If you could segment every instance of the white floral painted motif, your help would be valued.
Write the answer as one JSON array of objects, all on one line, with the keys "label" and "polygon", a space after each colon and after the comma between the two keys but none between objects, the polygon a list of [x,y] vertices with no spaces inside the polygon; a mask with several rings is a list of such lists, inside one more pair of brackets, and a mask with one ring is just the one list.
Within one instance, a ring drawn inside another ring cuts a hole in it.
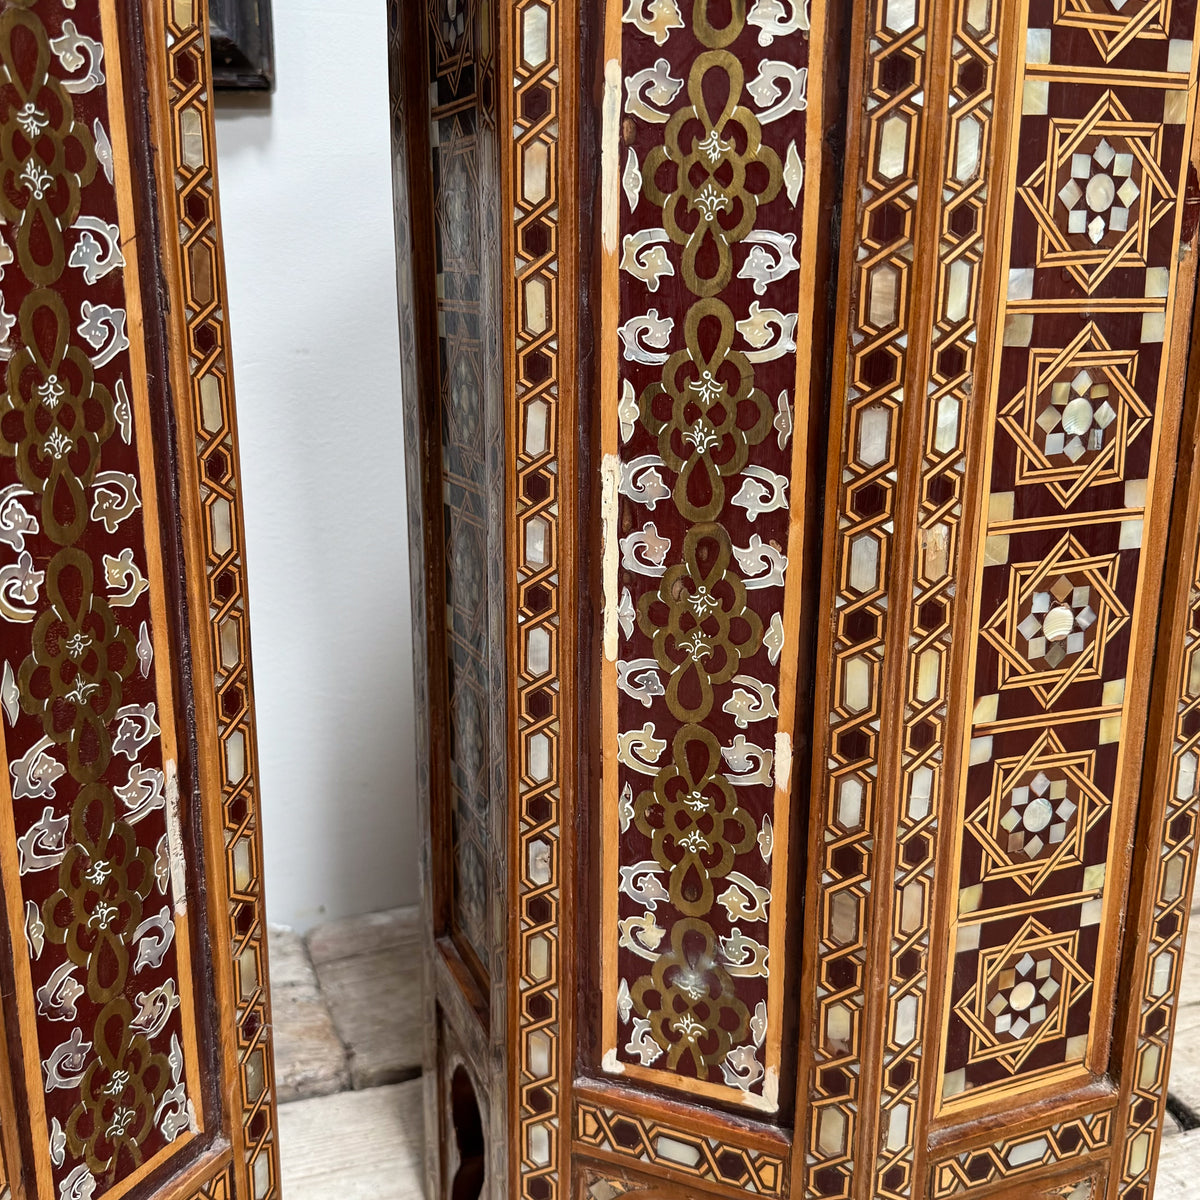
[{"label": "white floral painted motif", "polygon": [[626,569],[647,577],[660,577],[666,573],[665,559],[671,544],[669,540],[660,536],[654,523],[649,521],[641,530],[635,531],[620,540],[619,544],[622,552],[622,566]]},{"label": "white floral painted motif", "polygon": [[41,917],[40,907],[32,900],[26,902],[24,930],[28,948],[31,956],[35,961],[39,959],[44,948],[45,940],[45,927]]},{"label": "white floral painted motif", "polygon": [[656,911],[658,901],[668,902],[670,898],[668,890],[664,887],[659,876],[663,868],[656,860],[651,859],[639,862],[633,865],[620,867],[620,877],[619,890],[649,910]]},{"label": "white floral painted motif", "polygon": [[783,586],[788,563],[786,556],[773,545],[763,542],[759,534],[753,534],[746,548],[734,546],[733,553],[738,564],[747,590],[760,590],[765,588]]},{"label": "white floral painted motif", "polygon": [[650,309],[647,314],[630,318],[618,330],[623,346],[623,353],[626,360],[649,365],[663,365],[670,356],[663,351],[668,344],[674,325],[673,317],[660,318],[657,309]]},{"label": "white floral painted motif", "polygon": [[668,499],[672,493],[663,480],[660,469],[665,470],[665,464],[660,456],[651,454],[639,457],[627,463],[622,462],[619,489],[621,494],[653,511],[659,502]]},{"label": "white floral painted motif", "polygon": [[155,768],[148,768],[134,762],[130,767],[127,782],[114,788],[115,794],[120,798],[126,809],[125,819],[129,825],[136,825],[151,812],[166,807],[165,780],[163,772]]},{"label": "white floral painted motif", "polygon": [[175,925],[169,908],[164,906],[157,915],[146,918],[134,930],[133,941],[137,946],[137,953],[133,973],[139,973],[146,965],[154,969],[159,967],[175,936]]},{"label": "white floral painted motif", "polygon": [[113,744],[114,753],[123,754],[131,761],[135,760],[142,749],[161,732],[156,720],[156,704],[151,702],[144,706],[132,705],[123,706],[116,712],[116,718],[119,722]]},{"label": "white floral painted motif", "polygon": [[742,977],[769,977],[769,949],[739,929],[735,929],[730,936],[720,938],[721,950],[728,963],[728,969],[731,975]]},{"label": "white floral painted motif", "polygon": [[768,650],[768,657],[772,666],[777,665],[785,642],[785,633],[781,614],[776,612],[772,617],[767,633],[764,637],[764,644]]},{"label": "white floral painted motif", "polygon": [[736,323],[736,328],[754,349],[746,353],[747,359],[754,363],[768,362],[794,352],[796,348],[795,338],[798,319],[798,313],[786,314],[774,308],[761,308],[758,301],[752,301],[748,317]]},{"label": "white floral painted motif", "polygon": [[48,753],[54,744],[49,737],[43,737],[20,758],[8,765],[13,780],[12,793],[13,800],[28,799],[54,799],[56,795],[54,784],[66,771],[65,766]]},{"label": "white floral painted motif", "polygon": [[788,63],[776,60],[765,60],[760,65],[760,69],[754,80],[746,86],[756,105],[765,110],[758,115],[759,122],[765,126],[793,112],[804,112],[807,107],[807,68],[798,68]]},{"label": "white floral painted motif", "polygon": [[658,290],[662,278],[675,275],[675,269],[669,258],[665,246],[670,240],[664,228],[648,228],[624,236],[622,243],[622,254],[620,268],[645,283],[649,291],[654,292]]},{"label": "white floral painted motif", "polygon": [[169,978],[162,985],[147,992],[139,993],[136,998],[137,1011],[129,1027],[151,1039],[155,1038],[163,1031],[172,1013],[180,1004],[180,998],[176,993],[174,980]]},{"label": "white floral painted motif", "polygon": [[722,747],[721,754],[729,768],[726,778],[735,786],[774,786],[773,772],[774,751],[750,743],[743,734],[737,734],[730,747]]},{"label": "white floral painted motif", "polygon": [[710,184],[706,183],[690,204],[691,211],[699,210],[704,220],[710,223],[716,222],[719,213],[732,211],[734,202],[723,192],[718,190]]},{"label": "white floral painted motif", "polygon": [[746,509],[748,519],[752,522],[761,514],[788,508],[787,492],[788,478],[764,467],[748,466],[744,473],[746,477],[742,487],[732,500],[734,504]]},{"label": "white floral painted motif", "polygon": [[783,177],[788,197],[794,209],[798,201],[803,186],[804,176],[804,165],[799,153],[794,138],[790,143],[787,153],[784,166]]},{"label": "white floral painted motif", "polygon": [[[68,260],[69,267],[82,269],[85,282],[91,287],[112,271],[126,265],[119,243],[120,228],[96,217],[82,216],[73,227],[82,232]],[[103,242],[97,240],[97,234]]]},{"label": "white floral painted motif", "polygon": [[731,921],[763,921],[768,919],[768,905],[771,898],[770,889],[756,883],[743,874],[735,871],[726,876],[730,885],[716,901],[726,909]]},{"label": "white floral painted motif", "polygon": [[782,234],[765,230],[750,230],[742,241],[752,246],[737,276],[753,280],[753,291],[760,296],[764,295],[769,285],[783,279],[793,271],[798,269],[799,264],[793,253],[797,236],[793,233]]},{"label": "white floral painted motif", "polygon": [[35,607],[46,573],[34,569],[33,559],[28,551],[22,551],[19,555],[17,562],[0,567],[0,616],[13,623],[22,624],[31,622],[37,614]]},{"label": "white floral painted motif", "polygon": [[149,633],[147,623],[143,620],[140,625],[138,640],[136,646],[136,653],[139,663],[140,674],[144,678],[148,678],[153,659],[153,645]]},{"label": "white floral painted motif", "polygon": [[619,940],[622,947],[649,961],[655,961],[659,956],[657,949],[665,935],[665,930],[658,925],[652,912],[648,911],[639,917],[633,916],[622,919],[618,923],[620,933]]},{"label": "white floral painted motif", "polygon": [[726,1085],[739,1088],[746,1093],[765,1076],[765,1070],[757,1058],[755,1048],[749,1045],[742,1045],[730,1049],[721,1065],[722,1072]]},{"label": "white floral painted motif", "polygon": [[54,181],[54,177],[48,172],[35,160],[31,159],[24,164],[19,180],[36,200],[43,200],[48,189]]},{"label": "white floral painted motif", "polygon": [[784,450],[793,433],[793,417],[787,390],[781,391],[777,400],[777,414],[773,422],[773,426],[777,432],[777,443],[780,450]]},{"label": "white floral painted motif", "polygon": [[756,0],[747,17],[747,23],[759,27],[758,42],[760,46],[770,46],[776,37],[785,37],[797,32],[808,31],[810,27],[808,8],[810,0]]},{"label": "white floral painted motif", "polygon": [[93,305],[85,299],[81,306],[82,321],[77,331],[98,353],[90,357],[93,367],[102,368],[131,346],[126,331],[127,312],[122,308],[113,308],[107,305]]},{"label": "white floral painted motif", "polygon": [[49,456],[57,460],[63,459],[73,452],[75,441],[64,433],[62,429],[54,427],[43,444],[43,450]]},{"label": "white floral painted motif", "polygon": [[650,1023],[646,1018],[636,1017],[633,1023],[633,1032],[629,1042],[625,1048],[626,1052],[633,1055],[637,1055],[643,1067],[649,1066],[664,1053],[662,1049],[652,1037]]},{"label": "white floral painted motif", "polygon": [[18,111],[15,118],[18,125],[31,143],[36,141],[49,126],[50,122],[48,117],[32,102],[26,102]]},{"label": "white floral painted motif", "polygon": [[622,790],[619,802],[618,811],[619,822],[622,834],[627,832],[634,818],[632,789],[627,781]]},{"label": "white floral painted motif", "polygon": [[137,480],[132,474],[113,470],[98,473],[95,478],[92,507],[89,519],[101,521],[108,533],[115,533],[120,524],[142,506],[137,493]]},{"label": "white floral painted motif", "polygon": [[657,764],[668,743],[658,738],[653,724],[648,722],[639,730],[631,730],[618,734],[618,762],[643,775],[657,775]]},{"label": "white floral painted motif", "polygon": [[87,65],[87,73],[81,78],[62,81],[64,90],[76,94],[87,94],[106,82],[102,66],[104,51],[102,43],[79,33],[73,21],[69,19],[62,23],[62,35],[50,42],[50,47],[67,73],[74,74]]},{"label": "white floral painted motif", "polygon": [[45,1075],[45,1090],[49,1092],[58,1089],[70,1089],[79,1087],[83,1080],[92,1048],[92,1042],[83,1042],[82,1030],[75,1028],[68,1040],[60,1044],[42,1064]]},{"label": "white floral painted motif", "polygon": [[67,816],[56,817],[52,807],[46,806],[39,820],[30,826],[26,832],[17,840],[19,855],[19,874],[23,875],[59,866],[66,854],[66,843],[65,838],[69,820]]},{"label": "white floral painted motif", "polygon": [[672,102],[684,85],[684,80],[671,76],[669,61],[660,57],[651,68],[646,68],[630,76],[626,81],[626,99],[625,108],[628,113],[654,124],[664,124],[670,115],[651,105],[665,106]]},{"label": "white floral painted motif", "polygon": [[6,544],[18,551],[24,551],[26,535],[36,535],[40,530],[38,519],[26,509],[21,501],[25,497],[31,497],[32,493],[17,482],[6,487],[0,493],[0,543]]},{"label": "white floral painted motif", "polygon": [[622,178],[622,186],[628,202],[631,213],[636,209],[643,183],[643,177],[640,170],[636,153],[631,146],[628,151]]},{"label": "white floral painted motif", "polygon": [[618,660],[617,665],[618,678],[617,683],[618,688],[647,708],[652,705],[654,697],[665,695],[665,690],[658,672],[657,660],[650,658],[641,658],[627,662]]},{"label": "white floral painted motif", "polygon": [[732,715],[738,728],[747,729],[750,723],[774,718],[779,716],[775,701],[775,687],[747,675],[736,675],[732,681],[737,686],[721,710]]},{"label": "white floral painted motif", "polygon": [[657,45],[662,46],[668,39],[672,30],[685,27],[676,0],[628,0],[628,4],[622,18],[624,22],[632,24],[643,33],[653,38]]},{"label": "white floral painted motif", "polygon": [[78,1017],[76,1002],[87,990],[72,976],[77,964],[68,960],[55,969],[45,983],[36,990],[37,1009],[39,1017],[52,1021],[74,1021]]},{"label": "white floral painted motif", "polygon": [[127,547],[117,556],[103,555],[106,584],[110,592],[109,603],[114,607],[131,607],[149,586],[147,581],[133,560],[133,549]]}]

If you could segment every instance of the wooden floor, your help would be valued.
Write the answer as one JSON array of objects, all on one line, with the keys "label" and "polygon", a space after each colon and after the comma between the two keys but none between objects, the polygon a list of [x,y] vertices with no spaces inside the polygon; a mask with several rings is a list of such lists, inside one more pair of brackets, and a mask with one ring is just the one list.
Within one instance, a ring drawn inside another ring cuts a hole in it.
[{"label": "wooden floor", "polygon": [[[402,909],[324,925],[304,939],[286,930],[273,930],[270,942],[283,1200],[418,1200],[421,1196],[422,1119],[421,1115],[419,953],[416,909]],[[1196,1200],[1200,1195],[1200,917],[1192,911],[1198,927],[1187,951],[1170,1086],[1172,1112],[1161,1153],[1156,1200]]]},{"label": "wooden floor", "polygon": [[284,929],[270,931],[270,955],[283,1197],[291,1200],[420,1200],[422,1133],[420,1065],[421,1043],[419,981],[414,967],[420,956],[415,909],[403,909],[326,924],[304,938]]}]

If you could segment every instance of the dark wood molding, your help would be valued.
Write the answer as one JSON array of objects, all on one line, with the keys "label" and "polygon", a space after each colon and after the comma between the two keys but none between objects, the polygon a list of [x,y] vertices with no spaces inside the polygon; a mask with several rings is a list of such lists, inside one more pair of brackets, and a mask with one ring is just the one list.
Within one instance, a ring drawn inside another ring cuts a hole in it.
[{"label": "dark wood molding", "polygon": [[271,0],[210,0],[210,19],[214,85],[217,90],[246,90],[269,91],[274,89],[275,75]]}]

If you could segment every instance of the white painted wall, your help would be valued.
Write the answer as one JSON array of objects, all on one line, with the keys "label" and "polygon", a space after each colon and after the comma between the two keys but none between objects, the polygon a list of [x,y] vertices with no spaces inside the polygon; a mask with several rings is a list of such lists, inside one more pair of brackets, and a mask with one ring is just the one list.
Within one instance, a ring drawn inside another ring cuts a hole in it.
[{"label": "white painted wall", "polygon": [[333,15],[326,0],[276,0],[277,92],[268,100],[217,100],[218,156],[244,491],[269,917],[303,929],[320,920],[414,902],[417,898],[411,640],[389,150],[385,10],[384,0],[340,0]]}]

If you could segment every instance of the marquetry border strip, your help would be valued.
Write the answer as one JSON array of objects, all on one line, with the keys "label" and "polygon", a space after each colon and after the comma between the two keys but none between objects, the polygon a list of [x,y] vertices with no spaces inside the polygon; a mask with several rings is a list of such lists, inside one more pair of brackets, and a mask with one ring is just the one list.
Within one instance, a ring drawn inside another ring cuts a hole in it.
[{"label": "marquetry border strip", "polygon": [[680,1129],[660,1120],[644,1119],[634,1114],[580,1101],[575,1106],[575,1139],[579,1146],[620,1156],[631,1161],[682,1173],[698,1180],[731,1187],[752,1195],[781,1198],[788,1194],[787,1159],[782,1155],[734,1144]]},{"label": "marquetry border strip", "polygon": [[[854,156],[861,164],[846,189],[854,198],[854,259],[848,276],[851,312],[838,322],[841,388],[831,423],[831,445],[842,444],[831,462],[829,503],[836,501],[837,525],[827,530],[826,578],[832,582],[821,603],[836,625],[821,641],[824,674],[817,704],[828,703],[829,729],[814,757],[814,806],[819,814],[811,844],[811,930],[807,961],[818,964],[811,1039],[801,1071],[799,1110],[807,1113],[805,1194],[842,1200],[850,1195],[860,1132],[863,1044],[878,806],[883,680],[888,637],[901,418],[909,349],[918,168],[924,157],[927,1],[909,5],[866,4],[855,37],[864,57],[861,80],[851,81],[851,95],[863,94],[862,109],[849,118],[863,132]],[[869,679],[867,704],[856,710],[846,702],[852,676],[865,672]],[[864,413],[886,411],[888,427],[864,444]],[[891,304],[871,291],[886,272],[891,280]],[[903,138],[897,158],[895,139],[902,126]],[[888,28],[889,15],[904,27]]]},{"label": "marquetry border strip", "polygon": [[[512,285],[504,311],[512,513],[509,544],[511,705],[514,739],[514,888],[516,1039],[511,1043],[515,1064],[512,1137],[516,1194],[529,1200],[556,1200],[563,1192],[560,1161],[568,1146],[560,1118],[569,1059],[563,1028],[561,937],[564,854],[562,686],[566,654],[560,617],[565,601],[563,548],[574,544],[560,517],[562,446],[575,421],[561,399],[560,382],[568,379],[563,363],[559,248],[563,235],[560,213],[562,162],[560,131],[563,124],[562,43],[576,16],[570,0],[518,0],[502,7],[502,77],[512,80],[503,104],[513,136],[505,148],[505,195],[512,207],[512,223],[505,240],[512,261]],[[532,334],[515,319],[530,288],[543,290],[547,317],[544,331]],[[525,481],[536,474],[545,485],[531,501]],[[523,100],[536,92],[541,103],[526,105]]]},{"label": "marquetry border strip", "polygon": [[[1191,557],[1190,586],[1185,603],[1174,610],[1185,617],[1172,622],[1182,640],[1176,685],[1172,690],[1174,716],[1171,749],[1164,787],[1152,789],[1150,803],[1161,803],[1161,815],[1155,830],[1156,858],[1148,862],[1144,877],[1147,889],[1153,888],[1153,907],[1148,921],[1136,927],[1145,930],[1146,945],[1140,949],[1141,975],[1134,1012],[1136,1047],[1126,1055],[1127,1096],[1124,1148],[1111,1193],[1125,1200],[1142,1200],[1149,1195],[1165,1118],[1168,1070],[1186,932],[1195,877],[1197,824],[1200,808],[1200,545],[1187,548]],[[1195,526],[1194,503],[1186,513]],[[1193,472],[1189,484],[1194,490],[1197,478]]]},{"label": "marquetry border strip", "polygon": [[[196,1193],[196,1200],[226,1195],[244,1200],[275,1200],[279,1178],[274,1109],[274,1065],[271,1045],[265,910],[261,877],[262,849],[257,786],[257,753],[243,551],[244,541],[233,385],[228,353],[226,287],[219,228],[207,5],[200,0],[163,0],[164,58],[160,66],[167,84],[170,119],[169,158],[175,190],[176,230],[164,229],[164,236],[178,235],[180,277],[172,281],[171,294],[182,298],[186,357],[195,432],[199,495],[184,502],[202,515],[215,711],[218,731],[226,879],[219,885],[227,897],[236,1013],[237,1113],[233,1114],[234,1160],[227,1175]],[[220,511],[234,533],[223,550],[214,533],[214,513]]]},{"label": "marquetry border strip", "polygon": [[1030,1172],[1107,1150],[1112,1142],[1113,1122],[1111,1110],[1105,1110],[1054,1125],[1049,1128],[963,1152],[934,1163],[931,1168],[929,1193],[933,1200],[941,1200],[1000,1181],[1010,1181]]},{"label": "marquetry border strip", "polygon": [[[974,388],[982,290],[1002,0],[955,0],[950,28],[930,41],[930,55],[946,55],[947,119],[941,146],[943,166],[936,218],[937,255],[933,306],[928,361],[917,364],[910,396],[924,405],[922,422],[912,424],[919,438],[920,476],[911,504],[915,524],[905,535],[912,547],[911,588],[896,587],[895,596],[911,595],[904,628],[908,637],[899,776],[891,809],[895,814],[895,853],[886,1016],[880,1073],[874,1195],[883,1200],[905,1200],[913,1194],[913,1171],[920,1120],[919,1093],[927,1007],[929,943],[936,876],[936,849],[944,783],[951,654],[956,617],[964,492],[967,485],[968,409]],[[959,131],[968,121],[978,132],[976,170],[962,178]],[[973,92],[962,85],[964,66],[978,64],[984,83]]]}]

